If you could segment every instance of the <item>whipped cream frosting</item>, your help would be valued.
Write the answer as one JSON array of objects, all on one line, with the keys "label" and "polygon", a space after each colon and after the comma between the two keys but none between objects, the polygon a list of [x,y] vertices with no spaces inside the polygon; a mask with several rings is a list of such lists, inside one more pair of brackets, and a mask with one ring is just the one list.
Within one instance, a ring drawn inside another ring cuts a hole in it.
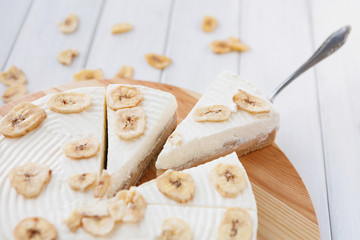
[{"label": "whipped cream frosting", "polygon": [[[46,111],[47,117],[39,127],[20,138],[7,138],[0,136],[0,180],[0,223],[0,239],[13,239],[13,229],[24,218],[37,216],[45,218],[55,226],[59,235],[59,239],[73,239],[74,236],[62,222],[71,212],[75,208],[82,205],[90,199],[93,199],[92,193],[77,192],[70,189],[66,181],[69,176],[77,173],[92,172],[98,172],[102,169],[103,165],[105,113],[105,89],[102,87],[93,87],[89,88],[79,88],[67,92],[77,92],[84,93],[90,96],[93,104],[86,110],[80,113],[68,114],[57,113],[49,110],[46,104],[48,100],[52,95],[48,95],[33,102],[33,103]],[[35,162],[49,166],[52,171],[50,182],[43,188],[39,196],[33,199],[27,199],[17,193],[11,185],[7,176],[11,169],[17,166],[22,165],[29,162]],[[67,142],[89,136],[96,137],[102,145],[96,156],[87,159],[75,160],[67,158],[63,152],[63,147]]]},{"label": "whipped cream frosting", "polygon": [[[200,99],[188,116],[180,123],[174,132],[181,138],[181,144],[173,145],[167,141],[155,164],[157,169],[165,169],[176,168],[195,160],[214,155],[226,148],[228,143],[235,142],[239,144],[245,143],[257,138],[266,139],[269,133],[278,128],[279,120],[279,115],[272,106],[271,102],[267,99],[249,82],[241,78],[236,74],[229,71],[222,71],[217,77]],[[270,112],[259,114],[251,114],[246,111],[238,109],[232,98],[239,88],[264,100],[271,106]],[[232,112],[229,119],[223,122],[198,122],[194,121],[192,116],[195,108],[209,106],[211,105],[223,105],[228,107]]]},{"label": "whipped cream frosting", "polygon": [[[195,187],[195,193],[193,199],[187,203],[180,205],[185,206],[212,207],[240,207],[256,211],[256,203],[249,179],[235,152],[233,153],[199,166],[182,171],[191,175],[194,181]],[[209,175],[212,169],[220,163],[238,165],[243,172],[246,180],[246,188],[235,198],[225,198],[221,196],[215,188],[210,180]],[[137,191],[145,197],[147,203],[154,204],[179,205],[178,203],[164,196],[158,189],[155,180],[153,180],[143,184],[137,188]]]},{"label": "whipped cream frosting", "polygon": [[145,131],[143,135],[137,138],[129,140],[122,140],[114,132],[114,115],[115,111],[107,107],[108,125],[108,146],[107,171],[111,174],[113,183],[112,192],[113,193],[129,178],[131,173],[135,170],[139,164],[152,150],[156,144],[165,127],[172,119],[177,109],[177,103],[175,98],[172,94],[158,90],[142,86],[132,85],[115,84],[108,86],[107,91],[108,94],[113,89],[121,85],[135,87],[142,92],[143,98],[138,106],[143,108],[145,112],[145,118],[146,122]]}]

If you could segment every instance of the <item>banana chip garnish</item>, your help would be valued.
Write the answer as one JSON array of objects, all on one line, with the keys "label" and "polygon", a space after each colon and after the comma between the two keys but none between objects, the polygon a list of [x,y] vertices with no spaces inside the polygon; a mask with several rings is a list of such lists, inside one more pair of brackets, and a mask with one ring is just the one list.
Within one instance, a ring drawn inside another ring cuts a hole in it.
[{"label": "banana chip garnish", "polygon": [[100,148],[100,143],[96,138],[92,137],[85,137],[68,143],[64,146],[63,150],[65,154],[68,158],[77,159],[89,158],[95,156],[98,152]]},{"label": "banana chip garnish", "polygon": [[6,137],[13,138],[20,137],[25,135],[29,132],[39,127],[46,117],[47,116],[45,111],[39,107],[31,103],[20,103],[13,108],[8,114],[4,116],[0,122],[0,133]]},{"label": "banana chip garnish", "polygon": [[26,86],[22,84],[14,84],[5,90],[1,98],[5,103],[9,103],[9,102],[17,100],[22,97],[28,94],[28,91]]},{"label": "banana chip garnish", "polygon": [[231,208],[226,211],[220,224],[217,233],[216,240],[250,240],[252,237],[252,224],[251,219],[247,211],[243,209],[239,208]]},{"label": "banana chip garnish", "polygon": [[32,217],[24,219],[17,224],[14,230],[14,236],[15,240],[33,240],[31,239],[38,240],[36,239],[43,240],[56,240],[58,236],[57,231],[53,224],[52,224],[45,219],[44,218],[36,217]]},{"label": "banana chip garnish", "polygon": [[129,108],[117,110],[115,113],[114,124],[114,128],[115,134],[121,138],[123,140],[129,140],[137,138],[143,135],[145,131],[145,125],[146,123],[145,118],[145,114],[144,110],[140,107],[135,107],[133,108]]},{"label": "banana chip garnish", "polygon": [[210,105],[212,106],[199,107],[194,110],[193,115],[193,119],[198,122],[222,122],[228,120],[231,114],[231,112],[229,108],[223,105]]},{"label": "banana chip garnish", "polygon": [[22,70],[14,66],[12,66],[5,72],[0,73],[0,83],[3,83],[4,85],[9,87],[16,84],[20,84],[24,85],[27,83],[27,79],[25,75]]},{"label": "banana chip garnish", "polygon": [[156,183],[159,191],[168,198],[173,200],[179,203],[186,203],[193,199],[195,192],[195,185],[192,177],[189,173],[174,171],[167,171],[156,179]]},{"label": "banana chip garnish", "polygon": [[145,55],[145,58],[149,65],[155,68],[160,69],[164,69],[169,66],[172,62],[173,61],[169,58],[165,56],[151,53]]},{"label": "banana chip garnish", "polygon": [[70,14],[65,20],[64,22],[60,22],[58,25],[59,30],[63,33],[68,34],[75,32],[77,29],[79,24],[79,20],[76,14]]},{"label": "banana chip garnish", "polygon": [[269,104],[264,100],[248,93],[246,91],[239,89],[237,93],[233,96],[233,101],[237,106],[238,108],[246,111],[250,113],[265,113],[270,112],[271,109]]},{"label": "banana chip garnish", "polygon": [[91,80],[99,80],[103,79],[103,71],[100,69],[84,69],[79,72],[74,74],[73,78],[75,83],[76,82]]},{"label": "banana chip garnish", "polygon": [[142,101],[143,97],[142,93],[138,88],[130,86],[122,86],[122,85],[112,89],[109,93],[108,98],[108,107],[113,110],[115,111],[120,109],[127,108],[136,107]]},{"label": "banana chip garnish", "polygon": [[208,32],[213,32],[216,28],[218,24],[216,18],[212,16],[205,16],[202,23],[202,30],[205,32],[210,33]]},{"label": "banana chip garnish", "polygon": [[219,193],[221,195],[226,198],[234,198],[245,189],[246,185],[245,173],[241,169],[239,166],[232,164],[227,164],[219,163],[211,170],[210,175],[210,179],[212,183],[215,188]]},{"label": "banana chip garnish", "polygon": [[87,95],[82,93],[70,92],[67,92],[63,93],[59,93],[52,96],[50,98],[47,103],[48,108],[53,111],[59,113],[67,114],[70,113],[78,113],[83,111],[87,109],[91,106],[91,99],[92,98]]},{"label": "banana chip garnish", "polygon": [[27,163],[27,164],[20,166],[15,167],[10,171],[9,176],[11,186],[15,188],[16,192],[22,195],[26,198],[35,198],[39,195],[43,188],[50,180],[51,174],[52,172],[49,167],[41,165],[37,163]]},{"label": "banana chip garnish", "polygon": [[185,240],[192,240],[193,238],[191,229],[189,225],[182,220],[181,219],[173,218],[168,218],[164,220],[162,224],[162,235],[157,239],[160,240],[178,239]]}]

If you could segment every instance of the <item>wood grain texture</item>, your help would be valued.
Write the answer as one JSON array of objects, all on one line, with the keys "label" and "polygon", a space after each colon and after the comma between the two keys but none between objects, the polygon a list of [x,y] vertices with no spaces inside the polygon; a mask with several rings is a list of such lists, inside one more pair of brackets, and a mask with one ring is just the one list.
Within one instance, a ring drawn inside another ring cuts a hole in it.
[{"label": "wood grain texture", "polygon": [[[291,163],[279,148],[274,144],[261,150],[251,153],[240,158],[249,176],[257,202],[259,219],[258,239],[319,239],[320,237],[316,216],[308,193],[300,177]],[[185,118],[197,101],[200,95],[190,91],[169,85],[151,82],[121,79],[123,80],[112,80],[92,81],[70,84],[53,88],[27,96],[16,102],[31,101],[50,93],[58,92],[84,86],[105,86],[112,83],[117,83],[138,84],[170,92],[175,95],[179,105],[178,114],[178,122]],[[155,178],[157,173],[153,162],[141,182],[147,181]],[[0,107],[0,114],[3,115],[7,113],[15,103]]]},{"label": "wood grain texture", "polygon": [[[167,35],[168,22],[171,9],[171,0],[158,0],[154,1],[142,0],[131,1],[123,0],[107,0],[105,4],[100,21],[99,21],[93,44],[86,65],[87,68],[100,68],[104,70],[105,78],[113,78],[122,65],[130,65],[134,67],[134,77],[138,79],[145,79],[153,81],[159,81],[161,71],[150,66],[145,59],[145,54],[150,53],[164,54],[164,47]],[[111,34],[111,28],[115,23],[129,22],[135,27],[131,31],[124,33],[115,35]]]},{"label": "wood grain texture", "polygon": [[[294,1],[276,0],[276,4],[272,1],[261,1],[243,0],[241,34],[243,40],[251,45],[251,50],[246,54],[240,55],[240,75],[252,82],[266,95],[270,94],[282,81],[311,56],[314,49],[311,36],[312,31],[309,10],[309,1],[305,0]],[[274,101],[274,105],[280,114],[280,127],[276,142],[299,172],[312,198],[319,222],[322,239],[331,239],[329,219],[327,193],[321,130],[315,74],[313,69],[311,69],[288,86]],[[331,30],[326,33],[331,34]],[[281,11],[278,10],[281,5]]]},{"label": "wood grain texture", "polygon": [[329,207],[333,239],[359,239],[360,207],[360,189],[359,185],[360,179],[360,96],[360,44],[360,17],[359,13],[360,2],[356,0],[348,0],[340,1],[332,0],[328,1],[321,0],[314,2],[312,12],[314,27],[313,32],[315,44],[319,45],[326,38],[328,34],[345,25],[350,24],[352,29],[347,42],[334,56],[324,61],[315,68],[318,81],[321,119],[323,131],[323,139],[328,183]]}]

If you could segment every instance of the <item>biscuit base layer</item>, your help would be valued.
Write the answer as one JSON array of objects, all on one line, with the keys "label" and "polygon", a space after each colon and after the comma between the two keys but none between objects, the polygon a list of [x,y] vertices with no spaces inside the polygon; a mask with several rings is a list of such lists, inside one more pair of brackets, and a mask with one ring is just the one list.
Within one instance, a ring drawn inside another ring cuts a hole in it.
[{"label": "biscuit base layer", "polygon": [[[265,136],[260,136],[249,141],[244,143],[238,144],[235,142],[228,142],[223,145],[223,150],[218,151],[215,155],[211,155],[207,156],[187,162],[187,163],[172,169],[178,171],[197,166],[213,160],[227,155],[235,151],[239,157],[249,153],[263,148],[270,145],[275,141],[277,129],[275,129]],[[157,176],[160,175],[168,169],[157,169]]]}]

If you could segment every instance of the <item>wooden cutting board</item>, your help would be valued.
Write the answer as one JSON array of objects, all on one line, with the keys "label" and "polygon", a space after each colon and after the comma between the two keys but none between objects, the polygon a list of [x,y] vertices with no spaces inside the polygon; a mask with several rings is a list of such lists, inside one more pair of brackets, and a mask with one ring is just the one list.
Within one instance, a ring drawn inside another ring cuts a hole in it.
[{"label": "wooden cutting board", "polygon": [[[274,143],[273,145],[239,158],[248,173],[256,199],[258,208],[259,225],[258,232],[258,239],[320,239],[320,235],[315,212],[309,195],[298,173],[284,154]],[[0,114],[5,115],[15,104],[25,101],[32,101],[50,93],[54,93],[75,88],[87,86],[105,86],[112,83],[118,83],[137,84],[159,89],[174,94],[177,99],[178,105],[178,124],[186,117],[201,95],[184,89],[169,85],[151,82],[121,79],[122,80],[112,80],[90,81],[77,83],[73,83],[53,88],[29,95],[15,102],[0,107]],[[140,182],[144,182],[152,179],[156,177],[156,170],[153,162],[148,171]]]}]

